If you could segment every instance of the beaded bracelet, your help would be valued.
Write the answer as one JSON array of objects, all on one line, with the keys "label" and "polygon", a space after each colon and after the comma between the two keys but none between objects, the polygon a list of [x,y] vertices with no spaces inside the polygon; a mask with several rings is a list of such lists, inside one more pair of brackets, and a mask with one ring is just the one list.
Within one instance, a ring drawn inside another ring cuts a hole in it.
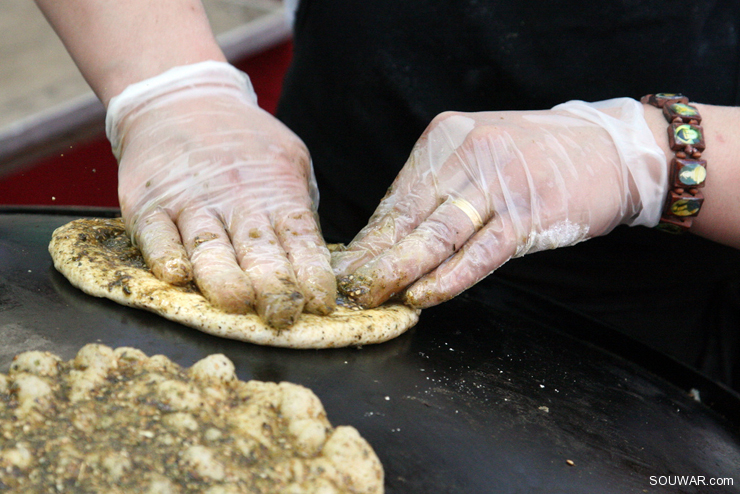
[{"label": "beaded bracelet", "polygon": [[699,189],[705,185],[707,162],[701,158],[705,145],[700,115],[696,107],[689,104],[688,98],[680,94],[666,93],[653,94],[641,97],[641,103],[661,108],[666,119],[669,123],[668,131],[669,145],[676,155],[672,160],[669,181],[669,190],[664,210],[657,228],[672,233],[683,233],[691,227],[693,220],[699,213],[704,199]]}]

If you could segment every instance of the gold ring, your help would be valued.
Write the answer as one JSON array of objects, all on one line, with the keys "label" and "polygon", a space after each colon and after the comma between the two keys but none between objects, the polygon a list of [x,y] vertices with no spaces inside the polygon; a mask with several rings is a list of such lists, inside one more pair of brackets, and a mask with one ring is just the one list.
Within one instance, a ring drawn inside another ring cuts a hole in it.
[{"label": "gold ring", "polygon": [[475,229],[476,230],[480,229],[483,225],[483,221],[480,215],[470,202],[463,198],[456,198],[451,201],[451,204],[455,206],[459,209],[466,214],[466,215],[472,222]]}]

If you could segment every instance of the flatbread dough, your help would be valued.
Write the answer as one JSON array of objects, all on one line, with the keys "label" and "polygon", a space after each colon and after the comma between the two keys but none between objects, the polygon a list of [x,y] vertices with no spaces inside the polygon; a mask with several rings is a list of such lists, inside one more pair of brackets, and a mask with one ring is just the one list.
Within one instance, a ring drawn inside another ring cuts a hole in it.
[{"label": "flatbread dough", "polygon": [[154,312],[166,318],[217,336],[264,345],[295,348],[322,348],[365,345],[383,342],[396,337],[418,322],[419,311],[398,303],[388,303],[374,309],[358,310],[340,306],[331,315],[323,316],[303,313],[289,329],[277,330],[269,326],[255,314],[244,315],[227,313],[210,304],[193,283],[183,287],[171,285],[156,278],[146,266],[140,253],[131,243],[126,233],[121,219],[95,219],[75,220],[55,230],[49,248],[55,266],[74,286],[91,295],[110,299],[121,304]]},{"label": "flatbread dough", "polygon": [[73,360],[66,362],[49,352],[31,351],[16,356],[7,375],[0,373],[0,491],[32,494],[51,492],[100,493],[223,494],[249,493],[290,494],[332,493],[362,494],[383,493],[383,468],[371,447],[352,426],[332,427],[316,394],[296,384],[237,380],[233,363],[223,355],[211,355],[185,370],[161,354],[149,357],[137,349],[125,347],[114,349],[98,344],[84,345]]}]

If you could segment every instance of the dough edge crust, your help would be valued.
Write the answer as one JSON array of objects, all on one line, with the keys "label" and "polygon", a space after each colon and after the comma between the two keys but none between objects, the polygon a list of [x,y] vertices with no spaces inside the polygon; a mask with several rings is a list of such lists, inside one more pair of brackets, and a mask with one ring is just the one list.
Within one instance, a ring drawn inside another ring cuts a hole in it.
[{"label": "dough edge crust", "polygon": [[153,312],[165,318],[212,335],[261,345],[300,349],[321,349],[382,343],[402,334],[417,323],[420,311],[398,303],[387,303],[375,309],[354,310],[339,306],[332,314],[325,316],[302,313],[292,327],[279,331],[265,324],[256,313],[234,314],[224,312],[211,305],[199,291],[171,285],[156,278],[150,271],[119,261],[115,254],[96,239],[95,231],[124,231],[122,219],[85,218],[62,225],[53,232],[49,250],[55,267],[75,287],[92,296],[109,299],[123,305]]}]

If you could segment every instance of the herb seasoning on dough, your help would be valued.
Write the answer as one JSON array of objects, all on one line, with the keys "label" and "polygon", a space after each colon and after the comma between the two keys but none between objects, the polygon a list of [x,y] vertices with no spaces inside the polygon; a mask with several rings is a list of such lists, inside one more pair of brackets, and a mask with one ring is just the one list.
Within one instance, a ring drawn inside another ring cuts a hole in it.
[{"label": "herb seasoning on dough", "polygon": [[223,355],[211,355],[185,370],[162,355],[149,357],[139,350],[125,347],[114,350],[98,343],[84,346],[73,360],[66,363],[52,353],[33,351],[16,356],[7,375],[0,374],[0,492],[45,493],[132,493],[224,494],[239,493],[383,493],[383,469],[371,446],[351,426],[332,427],[318,398],[309,389],[289,383],[242,382],[235,376],[233,363]]},{"label": "herb seasoning on dough", "polygon": [[417,323],[420,311],[399,303],[387,303],[373,309],[363,310],[349,299],[339,299],[337,310],[327,315],[302,313],[291,327],[279,329],[269,326],[256,313],[238,314],[226,312],[211,304],[200,292],[193,282],[178,287],[159,279],[148,269],[138,249],[130,242],[121,219],[88,218],[73,221],[60,227],[53,233],[49,248],[55,267],[76,287],[90,295],[107,298],[124,305],[151,311],[171,320],[213,335],[264,345],[295,348],[326,348],[365,345],[384,342],[398,336]]}]

